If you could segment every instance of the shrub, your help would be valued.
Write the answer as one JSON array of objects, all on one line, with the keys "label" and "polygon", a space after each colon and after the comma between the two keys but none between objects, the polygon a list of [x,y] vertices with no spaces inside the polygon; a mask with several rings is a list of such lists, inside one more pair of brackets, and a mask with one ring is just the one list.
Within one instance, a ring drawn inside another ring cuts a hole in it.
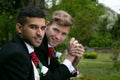
[{"label": "shrub", "polygon": [[86,52],[83,56],[84,58],[91,59],[96,59],[97,57],[97,53],[95,52]]},{"label": "shrub", "polygon": [[113,67],[115,68],[113,69],[120,70],[120,61],[115,61]]},{"label": "shrub", "polygon": [[111,58],[113,58],[111,59],[117,61],[120,60],[120,48],[112,48],[112,54],[113,54]]},{"label": "shrub", "polygon": [[89,42],[89,46],[94,47],[106,47],[111,46],[112,42],[113,42],[112,39],[108,38],[110,37],[104,36],[102,37],[98,37],[93,39]]}]

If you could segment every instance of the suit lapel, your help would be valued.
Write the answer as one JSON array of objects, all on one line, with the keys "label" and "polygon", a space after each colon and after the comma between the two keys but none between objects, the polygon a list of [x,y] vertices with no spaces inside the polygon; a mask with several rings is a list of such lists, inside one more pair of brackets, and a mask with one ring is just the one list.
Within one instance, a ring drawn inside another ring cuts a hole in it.
[{"label": "suit lapel", "polygon": [[44,66],[48,67],[48,43],[46,35],[45,35],[43,40],[40,46],[41,47],[35,48],[35,51],[39,59],[42,63]]}]

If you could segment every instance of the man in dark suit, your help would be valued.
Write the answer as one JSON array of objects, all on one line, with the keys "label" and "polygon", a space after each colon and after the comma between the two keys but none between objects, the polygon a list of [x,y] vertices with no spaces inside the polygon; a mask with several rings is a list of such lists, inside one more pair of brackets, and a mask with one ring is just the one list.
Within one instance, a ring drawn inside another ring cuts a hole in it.
[{"label": "man in dark suit", "polygon": [[28,7],[26,8],[22,8],[19,13],[17,19],[16,27],[17,33],[13,39],[3,46],[0,50],[0,80],[39,80],[39,75],[35,73],[39,73],[36,70],[36,69],[33,64],[29,54],[33,51],[34,51],[34,47],[36,47],[40,46],[41,43],[45,32],[46,27],[45,24],[45,15],[43,11],[37,7]]},{"label": "man in dark suit", "polygon": [[58,11],[53,12],[53,14],[51,18],[50,22],[47,23],[46,31],[46,35],[45,35],[42,43],[39,48],[36,48],[35,50],[37,54],[37,55],[44,66],[46,66],[48,69],[40,79],[43,80],[66,80],[72,77],[77,75],[77,71],[76,68],[75,68],[84,52],[84,47],[80,44],[79,44],[77,40],[74,39],[76,38],[72,38],[69,43],[68,48],[68,54],[62,64],[59,63],[61,62],[59,62],[57,57],[56,56],[56,52],[51,58],[51,54],[49,54],[49,47],[53,47],[53,48],[55,47],[64,41],[67,36],[69,32],[72,27],[73,22],[73,18],[66,12],[62,10],[58,10]]}]

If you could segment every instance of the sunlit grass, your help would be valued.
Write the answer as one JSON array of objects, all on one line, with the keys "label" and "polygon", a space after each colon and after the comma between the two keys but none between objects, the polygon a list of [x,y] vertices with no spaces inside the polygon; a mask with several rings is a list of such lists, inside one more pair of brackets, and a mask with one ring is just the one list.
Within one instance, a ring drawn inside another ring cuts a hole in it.
[{"label": "sunlit grass", "polygon": [[80,64],[79,62],[78,68],[80,72],[80,76],[76,77],[78,78],[74,78],[71,80],[119,80],[120,78],[120,71],[115,70],[113,67],[114,62],[113,62],[111,58],[112,54],[108,53],[104,54],[106,53],[100,53],[99,52],[98,57],[97,59],[81,59]]}]

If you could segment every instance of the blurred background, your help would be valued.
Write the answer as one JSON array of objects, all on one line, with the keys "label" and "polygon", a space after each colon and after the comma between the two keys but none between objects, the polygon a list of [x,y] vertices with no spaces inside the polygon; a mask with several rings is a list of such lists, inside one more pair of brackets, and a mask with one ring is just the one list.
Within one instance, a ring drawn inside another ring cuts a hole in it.
[{"label": "blurred background", "polygon": [[109,2],[111,1],[116,1],[114,0],[110,0],[108,1],[106,0],[60,0],[0,0],[0,47],[4,45],[7,42],[14,36],[15,30],[16,16],[20,8],[28,6],[37,6],[44,10],[47,16],[48,21],[52,12],[59,9],[64,10],[71,14],[73,16],[74,20],[74,26],[65,42],[57,47],[57,50],[63,53],[62,57],[60,58],[61,62],[64,59],[65,53],[67,47],[66,46],[71,37],[74,37],[81,43],[85,46],[86,50],[85,54],[82,59],[79,65],[78,65],[80,73],[77,78],[72,78],[72,80],[119,80],[120,78],[120,12],[120,8],[117,3],[117,7],[114,6],[116,5],[110,6],[114,2]]}]

